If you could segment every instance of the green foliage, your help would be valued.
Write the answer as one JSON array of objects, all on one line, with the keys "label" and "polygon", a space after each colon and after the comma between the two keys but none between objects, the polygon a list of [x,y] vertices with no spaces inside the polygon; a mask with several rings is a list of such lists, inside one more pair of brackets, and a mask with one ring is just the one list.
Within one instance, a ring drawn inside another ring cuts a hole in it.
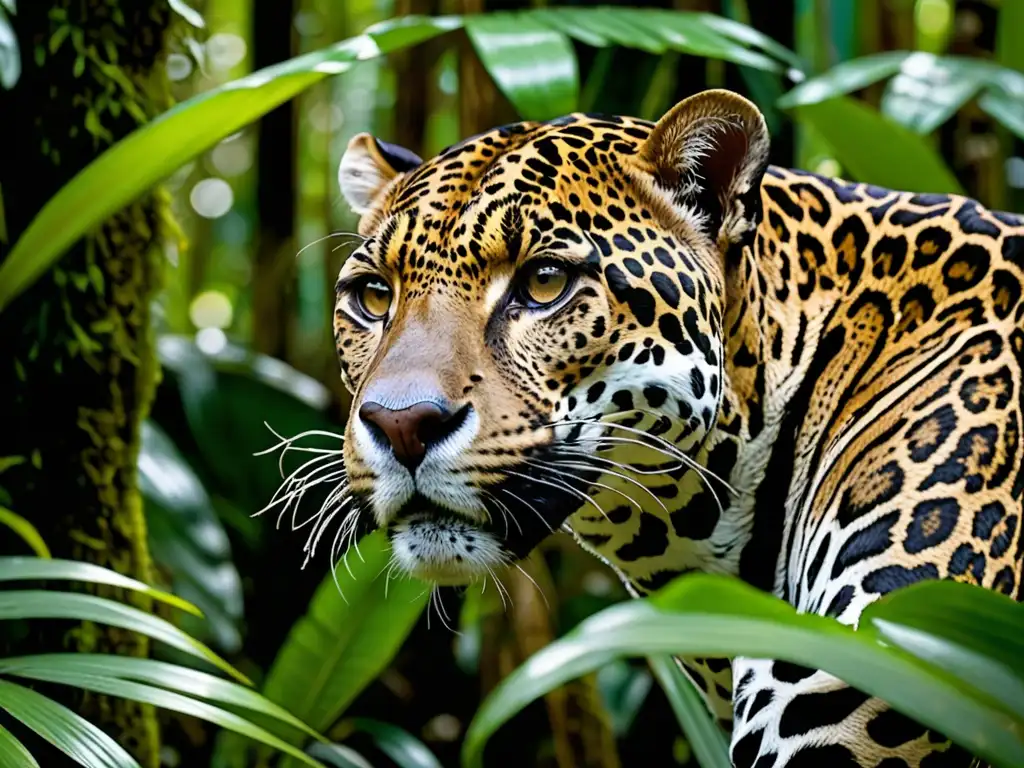
[{"label": "green foliage", "polygon": [[882,98],[882,112],[892,120],[919,134],[931,133],[969,100],[982,93],[979,105],[1024,139],[1015,120],[1006,120],[998,109],[994,111],[985,106],[993,103],[1018,102],[1024,97],[1024,74],[993,62],[957,56],[937,56],[929,53],[896,51],[876,54],[840,63],[820,76],[802,82],[780,99],[779,105],[786,108],[815,105],[892,77]]},{"label": "green foliage", "polygon": [[[567,38],[598,47],[618,45],[660,54],[670,50],[725,60],[762,72],[787,71],[791,80],[803,79],[800,59],[771,39],[736,21],[707,14],[628,8],[546,8],[507,14],[437,18],[407,17],[368,29],[364,34],[274,66],[193,97],[119,142],[76,176],[41,210],[0,267],[0,309],[30,284],[80,236],[204,150],[329,75],[344,72],[357,62],[403,49],[465,25],[484,64],[511,102],[528,118],[546,119],[571,110],[578,99],[577,65]],[[931,191],[955,189],[949,174],[932,167],[942,161],[921,160],[929,150],[890,125],[856,114],[858,132],[839,130],[854,108],[834,106],[824,110],[807,108],[898,72],[926,84],[925,96],[911,100],[894,92],[886,100],[889,116],[919,132],[927,132],[980,89],[986,89],[981,104],[1014,131],[1021,127],[1024,117],[1016,102],[1024,92],[1024,75],[991,63],[920,53],[884,54],[841,64],[823,76],[804,82],[781,99],[781,106],[798,107],[797,118],[826,126],[840,162],[850,167],[860,180],[886,183],[853,147],[894,145],[911,151],[924,175],[900,174],[915,188],[945,181]],[[932,69],[920,72],[926,59]]]},{"label": "green foliage", "polygon": [[[791,605],[734,579],[703,574],[683,576],[651,597],[603,610],[534,656],[502,682],[483,705],[467,732],[463,755],[466,768],[481,767],[484,745],[497,728],[529,703],[562,684],[623,655],[749,656],[755,658],[775,658],[824,670],[905,712],[1002,768],[1024,764],[1024,710],[1018,697],[1024,678],[1024,607],[1003,596],[953,582],[932,582],[912,586],[880,600],[866,611],[856,631],[829,618],[797,612]],[[727,764],[728,755],[721,754],[701,765]],[[948,619],[961,616],[968,631]],[[974,671],[982,658],[985,674]]]},{"label": "green foliage", "polygon": [[23,517],[4,507],[0,506],[0,524],[6,527],[18,536],[38,557],[45,558],[51,557],[49,549],[35,527]]},{"label": "green foliage", "polygon": [[[526,120],[542,120],[550,118],[553,110],[567,114],[576,108],[579,92],[579,78],[575,53],[569,40],[565,35],[533,17],[520,14],[488,14],[465,18],[465,29],[482,63],[511,103],[515,104],[520,115]],[[507,31],[514,26],[528,35],[509,35]]]},{"label": "green foliage", "polygon": [[666,694],[683,732],[687,737],[701,768],[731,768],[727,739],[715,722],[709,717],[706,705],[693,685],[674,659],[668,656],[654,656],[648,660],[659,683]]},{"label": "green foliage", "polygon": [[[90,563],[74,561],[24,557],[0,557],[0,582],[39,580],[52,580],[81,581],[126,589],[139,592],[151,598],[196,615],[201,615],[199,609],[177,596],[152,587],[137,580]],[[19,605],[18,601],[11,601],[8,606],[12,610],[17,610]],[[0,596],[8,597],[11,593],[0,593]],[[15,616],[8,616],[5,618],[22,618]]]},{"label": "green foliage", "polygon": [[871,108],[851,98],[840,96],[830,100],[794,107],[798,119],[814,128],[819,136],[829,144],[835,155],[856,180],[868,180],[880,186],[918,192],[963,193],[960,184],[936,151],[904,127],[893,123]]},{"label": "green foliage", "polygon": [[197,455],[191,458],[196,470],[202,469],[213,491],[247,510],[254,511],[262,508],[274,493],[283,478],[272,469],[276,462],[258,454],[277,442],[275,434],[291,436],[310,431],[324,432],[305,441],[305,447],[339,448],[338,425],[323,414],[329,396],[322,385],[276,359],[250,352],[229,343],[216,354],[204,354],[192,340],[165,335],[159,340],[158,349],[160,361],[168,378],[168,388],[174,390],[180,399],[188,429],[197,448]]},{"label": "green foliage", "polygon": [[11,89],[16,85],[21,73],[21,58],[17,39],[12,28],[9,16],[16,13],[15,0],[0,0],[0,87]]},{"label": "green foliage", "polygon": [[438,760],[423,743],[402,729],[391,724],[365,718],[356,718],[345,723],[352,731],[366,733],[372,737],[377,747],[393,762],[400,768],[443,768]]},{"label": "green foliage", "polygon": [[[408,732],[391,724],[365,718],[357,718],[342,723],[346,730],[365,733],[371,736],[379,749],[393,763],[400,768],[441,768],[441,765],[423,742]],[[309,750],[309,755],[326,764],[338,768],[372,768],[365,758],[343,744],[314,743]]]},{"label": "green foliage", "polygon": [[165,432],[151,420],[143,425],[142,443],[138,463],[140,491],[144,499],[150,552],[155,562],[169,575],[173,591],[203,611],[205,621],[190,621],[188,627],[192,634],[211,640],[223,651],[236,651],[242,646],[239,626],[243,610],[241,579],[234,564],[227,534],[201,480]]},{"label": "green foliage", "polygon": [[[66,707],[28,688],[0,679],[0,707],[44,739],[86,768],[139,768],[138,763],[106,733]],[[13,743],[5,738],[5,749],[14,754],[27,750],[19,742]]]},{"label": "green foliage", "polygon": [[[357,62],[399,50],[462,26],[460,17],[427,18],[407,17],[371,28],[362,35],[269,68],[193,97],[145,125],[100,156],[53,197],[33,220],[0,267],[0,310],[32,282],[84,233],[215,143],[326,77],[346,71]],[[528,116],[551,118],[566,110],[576,99],[575,59],[564,38],[568,36],[596,46],[619,44],[656,52],[675,50],[719,58],[752,67],[781,71],[785,66],[775,57],[784,54],[793,63],[792,56],[768,38],[740,24],[705,14],[688,14],[653,10],[607,9],[550,9],[474,18],[469,23],[470,35],[477,45],[501,39],[505,51],[530,47],[544,66],[509,68],[509,55],[490,47],[483,62],[516,106]],[[119,178],[119,184],[108,184],[110,178]]]},{"label": "green foliage", "polygon": [[[231,711],[207,703],[213,701],[256,712],[295,731],[319,738],[315,730],[251,689],[197,670],[148,659],[90,654],[49,654],[0,659],[0,707],[83,766],[90,768],[125,768],[139,765],[105,733],[59,703],[7,679],[11,677],[73,686],[84,690],[146,702],[211,722],[278,749],[311,767],[321,765],[278,736]],[[209,663],[247,683],[247,678],[199,642],[164,620],[118,602],[89,595],[48,590],[0,591],[0,620],[41,618],[97,621],[133,631],[161,640]],[[125,588],[195,613],[199,610],[176,597],[112,571],[91,564],[62,560],[0,557],[0,581],[72,580]],[[6,729],[0,735],[0,757],[26,756],[28,750]]]},{"label": "green foliage", "polygon": [[429,585],[407,578],[391,579],[391,573],[384,574],[390,564],[390,548],[384,533],[379,531],[365,537],[348,551],[333,573],[327,576],[313,597],[306,615],[296,623],[269,670],[264,687],[267,696],[319,730],[327,731],[359,693],[380,674],[401,646],[426,604],[431,589]]}]

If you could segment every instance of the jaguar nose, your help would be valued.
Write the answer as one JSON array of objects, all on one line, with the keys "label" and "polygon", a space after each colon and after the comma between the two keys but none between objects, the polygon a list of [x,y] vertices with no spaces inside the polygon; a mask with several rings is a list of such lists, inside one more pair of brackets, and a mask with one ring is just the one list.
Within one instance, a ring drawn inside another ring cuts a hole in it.
[{"label": "jaguar nose", "polygon": [[429,446],[443,439],[456,430],[461,421],[456,415],[432,402],[423,401],[403,409],[393,410],[372,402],[364,403],[359,409],[358,414],[376,439],[390,447],[397,460],[412,472],[421,463]]}]

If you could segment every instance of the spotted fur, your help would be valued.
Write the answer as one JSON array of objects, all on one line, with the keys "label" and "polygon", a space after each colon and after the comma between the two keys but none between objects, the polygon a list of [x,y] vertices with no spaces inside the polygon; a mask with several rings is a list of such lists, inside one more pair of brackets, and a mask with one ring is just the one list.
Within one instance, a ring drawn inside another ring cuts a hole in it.
[{"label": "spotted fur", "polygon": [[[470,582],[527,553],[559,526],[616,569],[634,594],[643,594],[692,569],[735,575],[797,606],[854,625],[865,606],[890,590],[925,579],[951,578],[1021,597],[1022,401],[1024,220],[961,197],[898,192],[767,166],[768,135],[757,108],[734,94],[715,90],[683,101],[655,125],[630,118],[582,115],[506,126],[467,140],[427,162],[362,134],[353,140],[340,171],[341,188],[361,217],[363,241],[347,261],[339,281],[334,327],[343,376],[355,395],[344,455],[350,484],[364,514],[389,531],[399,564],[409,572],[445,583]],[[824,766],[968,766],[971,758],[946,740],[822,672],[768,659],[684,659],[685,668],[732,736],[732,758],[737,768]],[[420,464],[404,467],[381,432],[359,415],[367,402],[398,412],[424,402],[447,418],[445,431],[427,442]],[[517,299],[521,276],[537,259],[560,265],[572,279],[564,299],[538,309]],[[384,281],[393,296],[386,316],[375,322],[360,311],[357,292],[367,279]]]}]

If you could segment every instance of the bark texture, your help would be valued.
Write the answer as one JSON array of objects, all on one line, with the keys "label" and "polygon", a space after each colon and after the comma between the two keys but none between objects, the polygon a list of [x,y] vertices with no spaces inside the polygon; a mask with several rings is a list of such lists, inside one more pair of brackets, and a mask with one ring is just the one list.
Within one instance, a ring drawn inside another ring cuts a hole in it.
[{"label": "bark texture", "polygon": [[[55,557],[90,561],[148,581],[151,568],[136,470],[141,425],[153,397],[158,371],[150,326],[150,305],[158,284],[161,256],[156,246],[167,209],[163,195],[155,191],[120,211],[66,254],[50,272],[0,313],[0,389],[3,393],[4,428],[0,432],[0,501],[35,524]],[[8,149],[0,162],[0,180],[9,240],[0,259],[50,197],[102,151],[168,107],[164,60],[172,14],[167,0],[58,0],[20,3],[12,20],[22,55],[23,72],[14,90],[0,92],[0,107]],[[62,687],[51,692],[109,733],[147,768],[158,766],[159,733],[152,707]],[[150,643],[135,633],[89,623],[73,624],[43,621],[31,623],[28,637],[4,637],[5,653],[63,650],[147,656]],[[97,587],[88,591],[149,607],[136,595]],[[45,765],[63,765],[62,758],[46,756]],[[23,551],[6,538],[3,551]]]}]

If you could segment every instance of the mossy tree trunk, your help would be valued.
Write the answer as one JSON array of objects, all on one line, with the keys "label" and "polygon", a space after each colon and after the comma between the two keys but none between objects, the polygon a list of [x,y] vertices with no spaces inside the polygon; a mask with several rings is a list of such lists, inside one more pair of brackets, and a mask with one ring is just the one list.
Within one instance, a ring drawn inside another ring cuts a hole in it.
[{"label": "mossy tree trunk", "polygon": [[[0,314],[0,391],[3,395],[3,427],[0,431],[0,484],[2,502],[34,523],[56,557],[84,559],[147,581],[151,567],[136,472],[141,423],[149,408],[158,374],[150,326],[150,308],[161,267],[157,238],[166,209],[162,195],[154,192],[116,214],[64,256],[58,265]],[[5,253],[44,203],[95,156],[167,107],[164,59],[172,14],[167,0],[59,0],[20,3],[13,24],[21,51],[23,70],[15,89],[0,94],[5,149],[0,164],[0,181],[8,233]],[[159,736],[155,714],[149,706],[61,688],[53,692],[112,736],[148,768],[158,766]],[[33,621],[29,638],[6,642],[5,653],[62,650],[148,655],[148,640],[134,633],[86,623],[72,626]],[[96,593],[140,603],[137,596],[103,590]]]}]

